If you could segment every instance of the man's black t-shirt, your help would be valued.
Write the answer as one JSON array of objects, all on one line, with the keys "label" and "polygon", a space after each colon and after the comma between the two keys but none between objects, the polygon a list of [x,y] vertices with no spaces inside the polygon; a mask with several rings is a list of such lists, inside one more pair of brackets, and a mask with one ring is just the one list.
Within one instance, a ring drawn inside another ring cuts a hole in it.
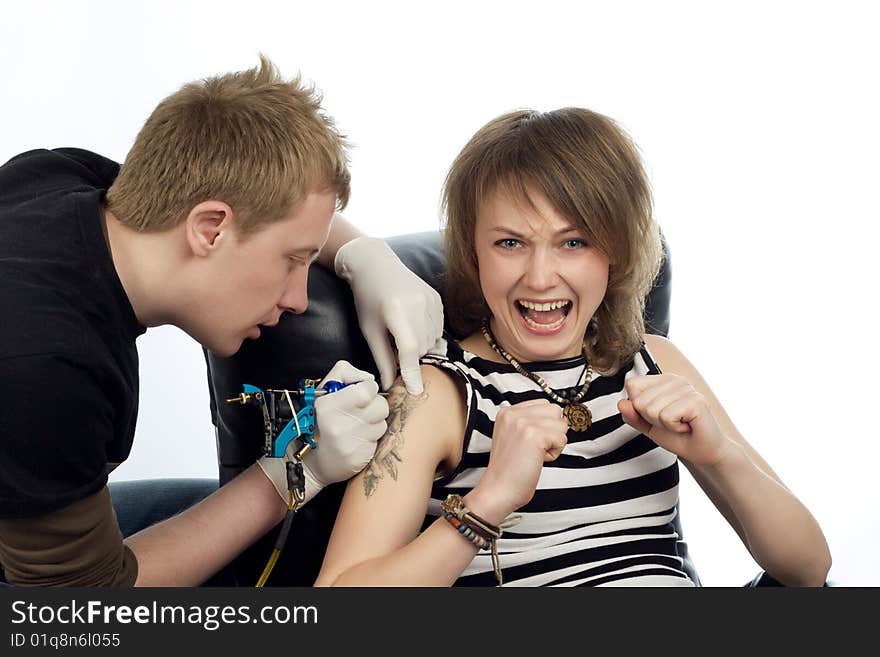
[{"label": "man's black t-shirt", "polygon": [[139,324],[115,270],[104,232],[102,212],[104,194],[118,173],[119,164],[80,149],[34,150],[15,157],[0,168],[0,448],[0,518],[22,518],[49,513],[98,492],[107,482],[106,464],[123,462],[131,450],[137,412],[138,384],[136,338],[146,330]]}]

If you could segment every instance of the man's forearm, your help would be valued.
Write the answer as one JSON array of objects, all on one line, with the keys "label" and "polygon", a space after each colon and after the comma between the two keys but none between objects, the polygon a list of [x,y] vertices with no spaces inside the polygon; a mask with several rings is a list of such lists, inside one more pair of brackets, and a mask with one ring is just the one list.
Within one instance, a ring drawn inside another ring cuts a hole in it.
[{"label": "man's forearm", "polygon": [[138,573],[135,586],[197,586],[229,563],[248,546],[276,525],[284,516],[285,508],[273,486],[257,466],[252,466],[226,485],[186,511],[131,536],[125,542],[138,558]]},{"label": "man's forearm", "polygon": [[338,251],[343,245],[352,240],[363,235],[360,231],[351,224],[340,214],[335,213],[327,242],[319,254],[317,262],[331,271],[334,271],[334,261]]}]

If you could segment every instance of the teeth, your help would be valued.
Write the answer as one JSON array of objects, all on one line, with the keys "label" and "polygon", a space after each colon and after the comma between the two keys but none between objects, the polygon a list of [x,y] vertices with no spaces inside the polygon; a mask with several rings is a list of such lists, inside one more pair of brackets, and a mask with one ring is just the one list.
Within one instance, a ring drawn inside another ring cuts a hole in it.
[{"label": "teeth", "polygon": [[535,328],[551,331],[559,327],[566,319],[566,317],[562,317],[550,324],[541,324],[536,322],[530,318],[526,316],[524,318],[527,324]]},{"label": "teeth", "polygon": [[530,301],[521,300],[518,302],[524,307],[531,310],[540,311],[548,311],[563,307],[569,304],[569,301],[565,300],[560,300],[544,303],[535,303]]}]

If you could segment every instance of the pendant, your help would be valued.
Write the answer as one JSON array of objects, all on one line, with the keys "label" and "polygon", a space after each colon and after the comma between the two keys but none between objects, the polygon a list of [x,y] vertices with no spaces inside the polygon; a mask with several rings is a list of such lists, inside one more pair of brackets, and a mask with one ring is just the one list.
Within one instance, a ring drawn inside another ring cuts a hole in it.
[{"label": "pendant", "polygon": [[592,418],[590,410],[583,404],[579,403],[566,405],[563,410],[563,414],[572,430],[576,432],[582,432],[587,430],[592,424]]}]

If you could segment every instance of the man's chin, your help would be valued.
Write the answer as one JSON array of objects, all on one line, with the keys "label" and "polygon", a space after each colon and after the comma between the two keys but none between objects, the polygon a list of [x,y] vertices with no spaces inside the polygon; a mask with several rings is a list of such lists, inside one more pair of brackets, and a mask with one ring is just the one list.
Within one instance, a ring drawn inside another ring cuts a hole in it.
[{"label": "man's chin", "polygon": [[239,340],[233,343],[229,342],[210,345],[204,345],[206,349],[216,356],[227,358],[236,354],[240,349],[243,343],[243,340]]}]

